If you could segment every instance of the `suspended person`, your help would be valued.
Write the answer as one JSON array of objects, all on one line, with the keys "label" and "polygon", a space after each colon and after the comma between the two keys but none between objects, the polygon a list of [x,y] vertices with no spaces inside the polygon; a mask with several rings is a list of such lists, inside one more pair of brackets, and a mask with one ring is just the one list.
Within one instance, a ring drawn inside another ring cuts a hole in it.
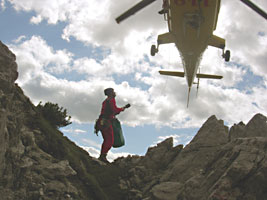
[{"label": "suspended person", "polygon": [[157,13],[161,14],[165,14],[169,12],[168,11],[169,7],[168,0],[163,0],[162,10],[161,10]]},{"label": "suspended person", "polygon": [[104,94],[108,97],[103,101],[102,106],[101,113],[98,120],[97,120],[95,128],[95,133],[97,133],[99,129],[100,130],[102,134],[103,138],[103,141],[101,149],[101,153],[99,159],[100,160],[106,163],[108,163],[107,156],[108,151],[110,150],[113,145],[114,141],[114,133],[112,124],[114,124],[113,122],[115,119],[115,115],[117,115],[121,112],[125,110],[126,108],[130,107],[130,104],[128,104],[122,108],[118,108],[115,100],[116,94],[113,88],[108,88],[104,90]]}]

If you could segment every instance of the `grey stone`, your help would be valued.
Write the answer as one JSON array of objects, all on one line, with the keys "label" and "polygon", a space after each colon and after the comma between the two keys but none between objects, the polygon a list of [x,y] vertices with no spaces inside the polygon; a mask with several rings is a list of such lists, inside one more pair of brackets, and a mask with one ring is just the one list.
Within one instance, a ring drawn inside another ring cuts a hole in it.
[{"label": "grey stone", "polygon": [[158,200],[176,200],[181,188],[182,188],[182,184],[177,182],[164,182],[162,183],[157,185],[152,188],[152,191],[151,189],[153,199]]}]

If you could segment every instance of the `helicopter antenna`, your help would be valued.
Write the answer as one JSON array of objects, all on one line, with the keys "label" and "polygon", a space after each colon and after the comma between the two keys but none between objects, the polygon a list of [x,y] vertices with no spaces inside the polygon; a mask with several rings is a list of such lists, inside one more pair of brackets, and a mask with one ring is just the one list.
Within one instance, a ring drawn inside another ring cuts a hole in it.
[{"label": "helicopter antenna", "polygon": [[[199,89],[200,78],[198,78],[198,80],[196,84],[197,84],[197,86],[196,97],[198,97],[198,93]],[[199,68],[199,75],[200,73],[200,66]]]},{"label": "helicopter antenna", "polygon": [[191,88],[192,87],[189,87],[188,92],[187,105],[187,109],[189,105],[190,94]]},{"label": "helicopter antenna", "polygon": [[197,88],[196,97],[198,97],[198,93],[199,89],[200,78],[198,78],[197,84]]}]

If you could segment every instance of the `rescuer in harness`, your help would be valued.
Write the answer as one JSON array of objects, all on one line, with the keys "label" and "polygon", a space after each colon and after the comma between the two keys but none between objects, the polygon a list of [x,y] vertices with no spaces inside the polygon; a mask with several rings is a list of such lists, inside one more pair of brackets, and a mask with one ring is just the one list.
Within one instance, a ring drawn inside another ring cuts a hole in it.
[{"label": "rescuer in harness", "polygon": [[165,14],[168,13],[169,5],[168,0],[163,0],[162,10],[161,10],[157,13],[161,14]]},{"label": "rescuer in harness", "polygon": [[[103,101],[102,106],[101,113],[98,120],[97,119],[95,127],[95,131],[96,135],[99,130],[100,130],[102,134],[103,138],[103,141],[101,149],[101,153],[99,159],[100,160],[106,163],[108,163],[108,161],[106,157],[108,152],[114,144],[114,122],[120,123],[115,117],[115,115],[117,115],[121,112],[130,107],[130,104],[128,104],[122,108],[118,108],[116,105],[115,96],[116,98],[116,93],[115,93],[113,88],[108,88],[104,90],[104,94],[108,97]],[[121,146],[124,145],[124,140],[123,138],[123,143]]]}]

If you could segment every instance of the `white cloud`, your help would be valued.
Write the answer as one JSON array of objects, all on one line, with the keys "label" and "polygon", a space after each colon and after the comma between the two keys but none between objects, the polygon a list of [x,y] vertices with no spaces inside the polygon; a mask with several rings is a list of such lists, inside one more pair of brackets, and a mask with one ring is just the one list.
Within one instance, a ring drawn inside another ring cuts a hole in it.
[{"label": "white cloud", "polygon": [[[40,36],[34,36],[29,40],[26,41],[25,36],[20,36],[16,41],[17,45],[10,46],[11,50],[12,50],[16,53],[18,62],[20,63],[19,72],[20,76],[18,82],[22,85],[27,82],[39,75],[39,71],[46,71],[52,73],[61,73],[64,71],[69,69],[69,65],[72,60],[72,54],[64,50],[60,50],[54,51],[51,46],[50,48],[47,44]],[[21,43],[18,43],[23,39],[25,40]]]},{"label": "white cloud", "polygon": [[42,22],[42,20],[43,20],[41,15],[37,15],[39,16],[35,16],[31,18],[30,22],[33,24],[38,24]]},{"label": "white cloud", "polygon": [[5,4],[5,0],[1,0],[0,7],[3,12],[6,8]]},{"label": "white cloud", "polygon": [[[109,151],[109,152],[107,156],[108,161],[110,161],[111,162],[120,157],[127,157],[129,155],[133,155],[129,153],[123,153],[125,152],[117,153],[111,151],[113,150]],[[93,147],[81,146],[82,148],[88,152],[90,156],[97,158],[100,156],[100,150]]]},{"label": "white cloud", "polygon": [[26,37],[27,36],[23,35],[18,38],[12,41],[15,43],[19,43],[26,39]]},{"label": "white cloud", "polygon": [[81,134],[87,133],[87,131],[79,129],[75,129],[71,128],[70,129],[68,128],[64,128],[61,130],[65,133],[68,133]]},{"label": "white cloud", "polygon": [[[23,1],[15,0],[10,1],[17,10],[32,11],[36,13],[31,22],[37,24],[44,20],[53,25],[63,20],[67,24],[63,31],[63,38],[70,40],[71,36],[89,45],[105,47],[110,50],[110,54],[105,54],[102,60],[86,57],[75,59],[72,52],[65,50],[55,50],[50,46],[39,36],[34,36],[28,40],[11,46],[17,56],[17,61],[19,65],[19,83],[30,97],[36,102],[43,101],[54,101],[67,108],[71,116],[76,120],[82,122],[94,121],[99,114],[101,103],[104,98],[103,91],[104,87],[114,87],[118,94],[117,99],[118,106],[131,103],[132,107],[120,115],[123,123],[133,126],[144,124],[151,124],[159,126],[166,125],[174,127],[186,127],[199,126],[211,115],[215,114],[220,118],[232,124],[239,120],[248,120],[255,113],[259,112],[266,113],[266,100],[263,95],[266,90],[266,85],[251,88],[251,94],[233,88],[242,81],[245,73],[249,67],[253,73],[263,77],[267,80],[265,67],[267,51],[266,34],[267,26],[266,21],[247,8],[240,2],[227,0],[223,2],[216,33],[219,37],[226,37],[227,47],[232,51],[232,65],[226,65],[220,56],[221,52],[213,48],[209,48],[205,53],[201,65],[201,73],[224,75],[224,79],[220,81],[211,81],[201,80],[198,98],[195,97],[196,91],[195,86],[191,91],[189,108],[186,108],[187,94],[186,80],[177,78],[160,76],[157,71],[162,68],[183,71],[178,53],[173,45],[161,45],[159,54],[152,58],[149,54],[150,45],[156,41],[157,34],[167,31],[163,18],[156,13],[161,7],[161,2],[159,1],[135,15],[127,21],[117,25],[113,19],[138,1],[132,2],[124,1],[119,3],[115,0],[88,1],[84,0],[70,1],[66,0],[56,1],[27,0]],[[86,74],[86,78],[75,82],[62,78],[56,78],[55,74],[64,77],[64,73],[72,73]],[[135,80],[134,84],[128,79],[119,82],[115,79],[114,74],[120,77],[128,76]],[[267,7],[266,1],[259,0],[255,2]]]},{"label": "white cloud", "polygon": [[101,149],[101,144],[98,143],[92,140],[83,138],[81,141],[82,142],[85,144],[86,144],[86,146],[94,147],[98,149],[98,150]]},{"label": "white cloud", "polygon": [[[265,65],[267,61],[267,31],[267,25],[266,20],[257,14],[252,10],[239,1],[233,1],[228,0],[222,1],[223,5],[221,9],[221,13],[219,17],[218,28],[218,33],[223,36],[227,39],[227,46],[232,52],[232,59],[240,64],[244,65],[249,66],[256,75],[265,76],[265,79],[267,73]],[[258,1],[253,1],[266,11],[267,8],[267,2],[264,0],[256,0]]]},{"label": "white cloud", "polygon": [[[24,1],[16,0],[8,0],[14,7],[17,11],[25,11],[27,12],[34,11],[37,13],[37,17],[35,16],[30,20],[33,22],[39,23],[43,20],[41,19],[45,19],[51,24],[55,24],[59,21],[64,21],[67,19],[68,15],[68,10],[72,10],[71,7],[71,2],[73,2],[74,1],[66,0],[59,0],[55,1],[49,0],[44,1],[40,0],[22,0]],[[37,21],[35,20],[38,19]]]},{"label": "white cloud", "polygon": [[156,144],[160,143],[168,138],[172,137],[173,139],[173,146],[175,146],[182,143],[180,141],[181,136],[179,135],[169,135],[167,136],[160,136],[159,135],[158,140],[155,145],[158,145]]},{"label": "white cloud", "polygon": [[97,158],[98,158],[100,154],[100,150],[93,147],[89,147],[81,146],[81,148],[82,148],[88,152],[90,156]]},{"label": "white cloud", "polygon": [[[111,75],[116,72],[116,68],[104,77],[98,77],[99,73],[91,73],[91,77],[87,80],[82,80],[75,82],[57,78],[50,74],[52,70],[46,70],[49,63],[61,63],[67,71],[82,70],[77,68],[78,64],[85,60],[93,65],[83,64],[89,69],[98,67],[104,73],[108,66],[91,59],[85,58],[73,60],[71,52],[64,51],[55,51],[50,47],[39,37],[34,37],[29,40],[22,43],[17,46],[12,46],[12,48],[17,55],[17,60],[19,67],[19,77],[18,82],[35,103],[48,101],[55,102],[66,108],[73,119],[82,122],[93,122],[99,114],[101,103],[104,100],[103,89],[107,87],[114,87],[118,94],[117,101],[118,105],[122,106],[129,102],[133,106],[119,116],[124,123],[133,126],[144,124],[154,124],[158,126],[164,125],[173,126],[178,128],[196,126],[201,125],[205,119],[214,114],[223,119],[230,122],[236,122],[236,120],[246,120],[251,117],[251,113],[261,112],[264,111],[264,97],[260,98],[256,93],[263,93],[266,89],[262,88],[254,89],[250,95],[232,88],[224,89],[225,85],[221,86],[218,84],[214,85],[206,81],[201,81],[201,85],[198,98],[195,97],[195,87],[191,93],[190,104],[189,108],[186,108],[187,90],[184,79],[168,77],[156,76],[157,71],[147,64],[149,73],[143,77],[141,69],[139,75],[141,82],[147,82],[149,89],[145,90],[132,86],[127,82],[115,83]],[[252,102],[252,97],[257,99],[257,108]],[[110,62],[116,62],[116,57],[109,57]],[[233,69],[231,73],[239,70]],[[34,51],[38,48],[38,52]],[[72,67],[71,63],[74,63]]]},{"label": "white cloud", "polygon": [[173,147],[178,146],[176,145],[181,145],[181,144],[185,146],[190,143],[190,142],[193,138],[193,135],[197,133],[193,133],[189,135],[187,132],[187,134],[181,133],[177,134],[175,134],[160,136],[158,136],[157,141],[152,144],[151,147],[156,146],[160,143],[169,138],[173,138]]}]

